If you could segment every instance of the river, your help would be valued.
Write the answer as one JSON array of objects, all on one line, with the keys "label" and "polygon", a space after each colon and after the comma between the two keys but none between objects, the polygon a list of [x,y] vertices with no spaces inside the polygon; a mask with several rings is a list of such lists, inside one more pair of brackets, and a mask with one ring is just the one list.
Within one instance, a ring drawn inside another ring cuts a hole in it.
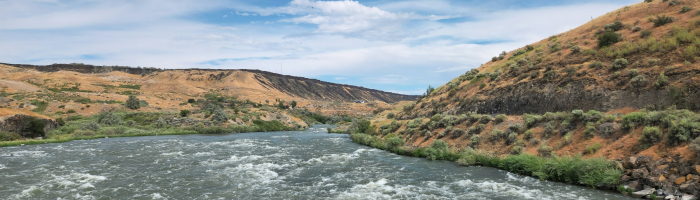
[{"label": "river", "polygon": [[306,131],[298,131],[217,135],[197,135],[112,138],[78,141],[64,143],[7,147],[0,149],[0,199],[508,199],[632,199],[617,193],[603,191],[563,183],[543,181],[488,167],[462,167],[453,162],[438,161],[402,156],[352,143],[347,135],[327,134],[324,126],[316,126]]}]

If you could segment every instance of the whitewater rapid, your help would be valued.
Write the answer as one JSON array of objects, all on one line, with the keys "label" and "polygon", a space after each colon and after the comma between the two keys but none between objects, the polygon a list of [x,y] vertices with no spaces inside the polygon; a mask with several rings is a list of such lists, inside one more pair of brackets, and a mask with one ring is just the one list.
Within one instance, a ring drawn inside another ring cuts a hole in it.
[{"label": "whitewater rapid", "polygon": [[242,199],[509,199],[629,199],[619,194],[561,183],[542,181],[491,168],[479,167],[461,167],[454,163],[401,156],[352,143],[347,135],[327,134],[325,127],[317,127],[304,131],[210,135],[165,136],[97,139],[56,144],[32,145],[2,148],[0,155],[0,199]]}]

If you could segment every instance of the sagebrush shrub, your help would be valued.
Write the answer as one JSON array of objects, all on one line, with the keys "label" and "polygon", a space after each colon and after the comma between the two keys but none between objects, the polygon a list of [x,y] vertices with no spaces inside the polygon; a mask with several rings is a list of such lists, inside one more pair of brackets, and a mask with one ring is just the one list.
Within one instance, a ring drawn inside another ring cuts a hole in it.
[{"label": "sagebrush shrub", "polygon": [[668,85],[668,80],[670,79],[666,76],[665,76],[663,72],[657,77],[656,83],[655,81],[654,86],[657,87],[662,87]]},{"label": "sagebrush shrub", "polygon": [[654,24],[655,27],[663,26],[663,25],[671,23],[674,21],[674,17],[670,16],[662,15],[660,15],[656,17],[657,18],[652,20]]},{"label": "sagebrush shrub", "polygon": [[650,127],[648,126],[643,129],[642,136],[638,139],[643,143],[648,145],[652,145],[657,142],[661,141],[663,134],[661,130],[657,127]]},{"label": "sagebrush shrub", "polygon": [[507,118],[508,117],[504,114],[500,114],[496,116],[494,121],[496,124],[500,124],[500,123],[505,121]]},{"label": "sagebrush shrub", "polygon": [[637,88],[641,88],[646,87],[646,86],[648,83],[648,81],[644,75],[638,75],[630,80],[630,84],[634,87]]},{"label": "sagebrush shrub", "polygon": [[617,58],[612,64],[612,68],[613,70],[617,70],[625,68],[629,63],[627,59],[623,58]]}]

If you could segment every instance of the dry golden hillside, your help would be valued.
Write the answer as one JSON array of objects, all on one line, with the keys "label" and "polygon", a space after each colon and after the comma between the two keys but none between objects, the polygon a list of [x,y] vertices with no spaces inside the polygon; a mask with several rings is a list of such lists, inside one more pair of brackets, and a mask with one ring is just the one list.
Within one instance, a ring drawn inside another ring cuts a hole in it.
[{"label": "dry golden hillside", "polygon": [[[178,111],[184,109],[194,109],[186,102],[191,99],[196,100],[209,93],[214,93],[234,97],[240,100],[249,100],[255,103],[273,105],[283,102],[288,105],[293,101],[298,102],[297,107],[303,107],[313,111],[328,114],[366,115],[379,108],[388,108],[393,103],[404,100],[413,100],[417,96],[401,95],[353,86],[336,84],[298,77],[288,76],[254,70],[213,70],[199,69],[169,70],[130,68],[118,68],[74,64],[38,66],[28,65],[0,65],[0,90],[5,94],[0,99],[0,106],[15,109],[35,110],[36,106],[31,100],[51,100],[41,110],[46,114],[62,111],[73,110],[82,115],[89,115],[98,113],[106,108],[119,107],[119,103],[126,101],[130,94],[150,104],[141,111],[155,111],[159,110]],[[364,100],[370,103],[363,104],[353,103],[354,100]]]}]

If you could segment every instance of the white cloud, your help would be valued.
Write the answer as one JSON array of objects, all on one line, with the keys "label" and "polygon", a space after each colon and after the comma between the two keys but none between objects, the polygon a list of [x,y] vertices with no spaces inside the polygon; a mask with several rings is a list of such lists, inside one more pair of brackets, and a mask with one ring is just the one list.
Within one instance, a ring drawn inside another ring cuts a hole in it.
[{"label": "white cloud", "polygon": [[[346,77],[363,77],[361,86],[420,94],[428,84],[438,86],[483,63],[504,50],[511,50],[578,26],[588,21],[591,15],[597,16],[622,6],[608,3],[512,10],[489,13],[478,12],[478,8],[458,7],[446,1],[418,1],[417,7],[403,1],[369,6],[353,1],[324,1],[296,0],[283,7],[258,7],[236,2],[211,1],[206,4],[199,1],[85,1],[49,3],[20,0],[2,1],[0,9],[0,62],[38,64],[81,62],[102,65],[122,65],[170,68],[239,68],[277,71],[283,65],[285,74],[309,77],[324,76],[339,81]],[[185,17],[194,13],[209,12],[223,8],[231,9],[212,16],[221,20],[220,16],[227,15],[226,20],[238,18],[251,19],[257,17],[275,15],[285,21],[270,24],[258,23],[213,24]],[[446,16],[457,16],[464,12],[479,13],[472,21],[448,24],[433,21]],[[473,41],[504,41],[499,43],[477,45]],[[315,24],[317,28],[310,29],[297,24]],[[84,59],[81,55],[97,55],[98,59]]]}]

